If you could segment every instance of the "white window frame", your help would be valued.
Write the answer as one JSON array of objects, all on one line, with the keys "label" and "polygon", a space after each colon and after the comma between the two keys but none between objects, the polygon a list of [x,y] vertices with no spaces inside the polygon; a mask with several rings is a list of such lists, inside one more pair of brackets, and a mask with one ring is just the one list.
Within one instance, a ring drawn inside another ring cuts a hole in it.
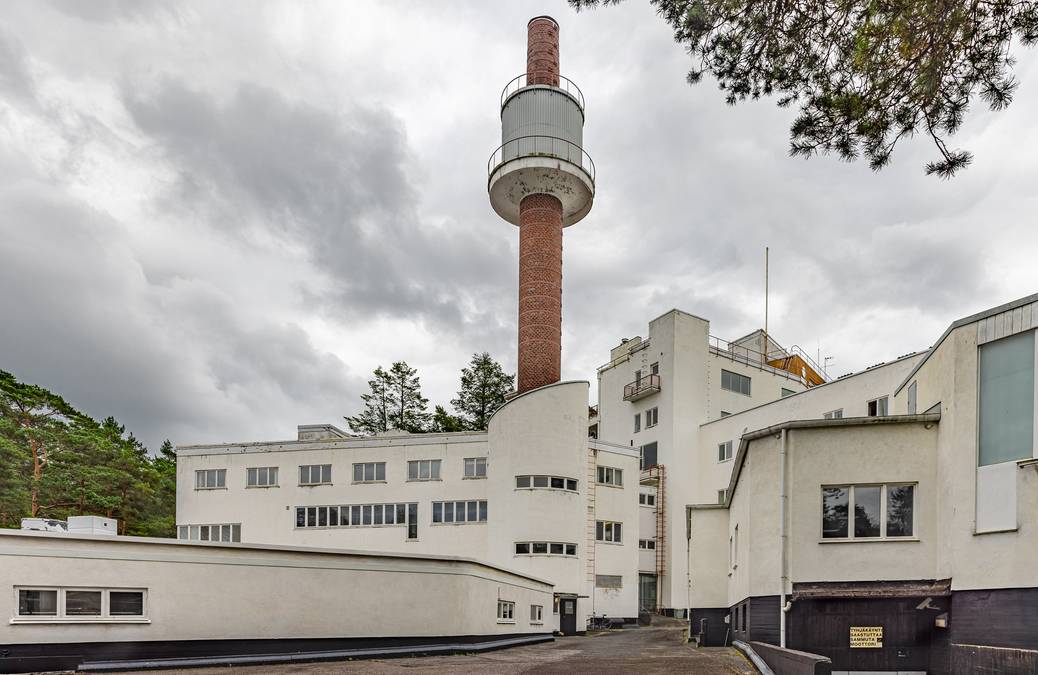
[{"label": "white window frame", "polygon": [[511,601],[498,600],[497,607],[497,623],[505,623],[512,624],[516,623],[515,616],[515,603]]},{"label": "white window frame", "polygon": [[645,429],[651,428],[657,426],[658,422],[658,405],[645,411]]},{"label": "white window frame", "polygon": [[622,521],[614,521],[596,520],[596,542],[614,544],[623,544],[623,525]]},{"label": "white window frame", "polygon": [[[177,539],[183,541],[202,541],[216,543],[241,543],[241,523],[205,523],[203,524],[179,524],[177,528]],[[214,531],[219,537],[213,538]],[[226,531],[228,538],[223,538]],[[206,538],[201,538],[204,532]]]},{"label": "white window frame", "polygon": [[[226,468],[211,468],[209,469],[199,469],[195,470],[195,490],[208,490],[227,489],[226,484]],[[212,484],[210,484],[210,477],[212,477]]]},{"label": "white window frame", "polygon": [[[747,396],[752,396],[752,378],[746,375],[725,369],[721,369],[721,389]],[[743,391],[732,386],[725,386],[725,373],[730,375],[730,384],[737,382],[741,383],[744,378],[747,385],[747,391]]]},{"label": "white window frame", "polygon": [[439,481],[441,480],[442,459],[420,459],[407,461],[407,473],[406,478],[407,482],[416,482]]},{"label": "white window frame", "polygon": [[[352,466],[352,484],[375,483],[386,483],[386,462],[381,462],[374,461],[370,462],[355,462]],[[361,479],[357,480],[357,468],[361,466]],[[368,468],[371,467],[370,478]],[[379,474],[381,474],[382,478],[378,478]]]},{"label": "white window frame", "polygon": [[634,418],[634,426],[633,433],[639,433],[641,430],[641,413],[635,413]]},{"label": "white window frame", "polygon": [[[513,549],[513,555],[526,557],[531,556],[545,556],[575,558],[577,555],[577,543],[567,542],[541,541],[524,541],[514,542]],[[544,552],[534,552],[534,544],[539,545],[544,545]],[[553,546],[562,546],[562,553],[552,553]],[[517,547],[524,544],[527,548],[527,552],[518,552]]]},{"label": "white window frame", "polygon": [[487,457],[472,457],[464,459],[464,463],[463,478],[468,479],[485,479],[487,476]]},{"label": "white window frame", "polygon": [[841,408],[827,412],[823,414],[823,419],[843,419],[843,409]]},{"label": "white window frame", "polygon": [[718,444],[718,464],[733,460],[733,441],[729,440]]},{"label": "white window frame", "polygon": [[[41,585],[14,585],[13,590],[13,615],[9,622],[13,624],[73,624],[122,623],[150,623],[147,588],[136,587],[74,586],[69,587]],[[56,593],[56,613],[52,615],[20,615],[19,610],[20,591],[40,591]],[[65,595],[67,591],[101,592],[101,611],[99,615],[67,615]],[[142,593],[142,613],[138,615],[112,615],[110,608],[110,592],[119,592]]]},{"label": "white window frame", "polygon": [[718,499],[718,504],[723,504],[727,501],[728,489],[726,488],[717,491]]},{"label": "white window frame", "polygon": [[[578,492],[579,482],[575,479],[562,476],[542,475],[528,475],[524,474],[515,476],[515,490],[551,490],[569,492],[573,493]],[[562,487],[553,486],[553,482],[562,481]],[[541,486],[536,483],[543,483]]]},{"label": "white window frame", "polygon": [[[266,467],[248,467],[246,471],[246,488],[266,488],[279,487],[279,467],[275,466],[270,466]],[[266,476],[266,482],[260,482],[260,478]]]},{"label": "white window frame", "polygon": [[596,468],[596,484],[605,485],[615,487],[623,487],[623,470],[618,468],[599,465]]},{"label": "white window frame", "polygon": [[[885,395],[867,401],[866,406],[866,415],[870,417],[880,417],[889,416],[890,412],[889,405],[889,396]],[[876,404],[876,414],[874,415],[869,414],[869,406],[874,403]],[[879,412],[880,402],[882,402],[883,412]]]},{"label": "white window frame", "polygon": [[[332,485],[332,464],[307,464],[298,466],[298,475],[299,481],[298,485],[301,487],[309,487],[323,485]],[[305,468],[307,475],[307,481],[302,481],[302,475]],[[315,468],[318,480],[314,480]],[[327,480],[324,478],[327,473]],[[325,470],[327,466],[327,472]]]},{"label": "white window frame", "polygon": [[639,493],[639,505],[648,507],[655,508],[656,504],[656,495],[651,493]]},{"label": "white window frame", "polygon": [[[406,527],[407,523],[409,503],[404,502],[385,503],[314,505],[296,505],[293,510],[295,524],[293,529],[317,529],[375,527]],[[330,525],[332,509],[336,510],[336,524]],[[320,525],[322,510],[325,515],[325,525]],[[299,525],[300,509],[302,513],[303,524]],[[310,513],[313,513],[314,525],[310,524]],[[353,518],[354,513],[357,517]]]},{"label": "white window frame", "polygon": [[[823,484],[819,490],[819,541],[824,543],[843,542],[909,541],[915,541],[919,539],[917,528],[918,524],[917,517],[919,491],[917,482],[891,482],[889,483],[830,484]],[[855,497],[855,489],[860,487],[880,487],[880,536],[874,537],[855,537],[854,531]],[[887,536],[887,496],[889,487],[909,487],[913,487],[912,514],[912,534],[901,536]],[[848,510],[847,537],[824,537],[824,519],[821,511],[824,507],[823,490],[834,488],[848,489]]]},{"label": "white window frame", "polygon": [[639,539],[639,550],[656,550],[656,539],[652,538],[648,539]]},{"label": "white window frame", "polygon": [[530,609],[530,624],[537,625],[543,624],[543,606],[539,605],[531,604]]},{"label": "white window frame", "polygon": [[[432,501],[430,512],[431,525],[437,526],[446,525],[485,524],[488,520],[488,502],[485,498],[477,500],[460,500]],[[473,520],[468,517],[472,511],[471,504],[476,504],[476,515]],[[451,520],[446,520],[448,510],[451,514]]]}]

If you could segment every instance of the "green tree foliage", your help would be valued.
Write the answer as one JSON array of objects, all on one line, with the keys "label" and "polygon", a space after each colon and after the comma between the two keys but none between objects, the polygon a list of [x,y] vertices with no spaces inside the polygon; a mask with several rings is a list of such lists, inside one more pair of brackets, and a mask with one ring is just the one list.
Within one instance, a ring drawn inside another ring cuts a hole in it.
[{"label": "green tree foliage", "polygon": [[373,378],[368,381],[370,392],[361,396],[365,408],[357,415],[345,417],[346,421],[354,432],[371,434],[383,432],[393,428],[415,433],[424,432],[433,417],[427,410],[428,400],[421,395],[420,380],[415,369],[408,366],[405,361],[394,362],[388,371],[379,366],[374,372]]},{"label": "green tree foliage", "polygon": [[[1026,46],[1038,42],[1038,2],[1019,0],[854,0],[769,2],[754,0],[650,0],[696,62],[687,78],[693,85],[709,72],[727,94],[728,104],[776,93],[780,107],[797,103],[800,111],[791,128],[791,154],[803,156],[834,152],[847,161],[864,154],[874,171],[886,166],[899,139],[922,133],[934,142],[939,156],[925,167],[927,173],[947,178],[973,161],[971,152],[947,147],[947,137],[959,130],[972,100],[977,96],[994,111],[1008,106],[1016,87],[1010,45],[1014,38]],[[621,0],[568,0],[577,9],[617,3]]]},{"label": "green tree foliage", "polygon": [[449,414],[444,407],[440,405],[436,405],[432,419],[432,426],[431,431],[436,432],[456,432],[465,430],[465,426],[462,420],[458,417]]},{"label": "green tree foliage", "polygon": [[506,374],[500,364],[493,359],[488,352],[473,355],[468,367],[463,368],[457,397],[450,402],[457,412],[466,430],[486,430],[491,415],[504,403],[506,394],[514,388],[514,376]]},{"label": "green tree foliage", "polygon": [[99,423],[77,410],[61,397],[41,387],[20,382],[10,373],[0,370],[0,527],[18,527],[21,517],[41,517],[63,519],[73,515],[101,515],[120,519],[120,533],[157,536],[172,536],[174,532],[175,493],[175,454],[168,440],[158,457],[152,458],[140,442],[111,416]]}]

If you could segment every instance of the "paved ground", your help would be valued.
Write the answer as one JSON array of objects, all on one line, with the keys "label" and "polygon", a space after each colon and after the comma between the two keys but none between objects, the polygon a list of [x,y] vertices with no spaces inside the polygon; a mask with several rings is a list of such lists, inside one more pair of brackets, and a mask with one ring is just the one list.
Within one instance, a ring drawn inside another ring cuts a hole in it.
[{"label": "paved ground", "polygon": [[608,631],[583,637],[558,638],[555,642],[503,650],[481,654],[286,665],[201,669],[177,671],[186,675],[225,675],[232,670],[238,675],[269,675],[285,673],[303,675],[329,675],[333,673],[352,673],[402,675],[440,674],[509,675],[520,673],[593,673],[597,675],[685,673],[696,675],[701,674],[751,675],[757,672],[736,650],[729,648],[694,648],[682,643],[682,629],[678,627],[646,627],[634,629]]}]

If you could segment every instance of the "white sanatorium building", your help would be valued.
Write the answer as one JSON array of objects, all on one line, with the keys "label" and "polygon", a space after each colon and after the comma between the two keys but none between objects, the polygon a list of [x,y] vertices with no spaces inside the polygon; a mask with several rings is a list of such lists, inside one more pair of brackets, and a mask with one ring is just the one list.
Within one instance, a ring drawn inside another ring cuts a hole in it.
[{"label": "white sanatorium building", "polygon": [[[648,338],[625,339],[599,371],[598,414],[588,418],[587,382],[565,382],[531,390],[507,402],[494,416],[487,433],[397,435],[353,439],[328,426],[300,427],[298,441],[179,447],[177,519],[180,537],[467,556],[546,579],[555,585],[554,611],[545,621],[565,633],[582,630],[590,613],[632,619],[642,609],[690,617],[707,645],[739,639],[779,643],[832,657],[836,670],[955,672],[948,663],[995,664],[1006,673],[1038,663],[1038,457],[1035,448],[1035,328],[1038,324],[1038,295],[955,322],[933,347],[826,383],[805,355],[770,342],[765,357],[761,332],[731,343],[711,338],[707,320],[674,310],[650,322]],[[882,646],[855,647],[855,628],[880,628]]]}]

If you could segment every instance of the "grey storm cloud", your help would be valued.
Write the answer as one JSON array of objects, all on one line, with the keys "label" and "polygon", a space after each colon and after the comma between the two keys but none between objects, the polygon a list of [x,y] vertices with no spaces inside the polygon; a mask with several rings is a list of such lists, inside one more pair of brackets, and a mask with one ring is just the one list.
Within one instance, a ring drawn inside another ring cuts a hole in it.
[{"label": "grey storm cloud", "polygon": [[788,158],[790,112],[765,99],[729,108],[712,83],[685,85],[688,57],[647,2],[636,0],[576,15],[565,3],[412,5],[265,0],[248,6],[197,2],[8,2],[0,45],[0,367],[53,389],[94,415],[114,415],[153,447],[168,437],[179,443],[284,438],[300,423],[333,422],[354,411],[371,369],[402,358],[418,368],[432,404],[450,401],[460,368],[473,352],[488,350],[513,370],[517,231],[494,215],[486,196],[486,158],[499,141],[498,93],[525,63],[525,21],[548,10],[562,23],[562,70],[580,85],[587,101],[585,145],[598,167],[596,206],[565,234],[563,377],[590,379],[621,337],[645,333],[648,321],[673,307],[706,317],[719,338],[733,338],[763,325],[763,247],[771,249],[770,329],[780,341],[834,355],[841,373],[929,345],[953,319],[1037,290],[1038,272],[1033,265],[1038,159],[1023,150],[1038,143],[1038,56],[1019,51],[1021,87],[1008,111],[972,115],[954,141],[975,152],[976,163],[952,182],[927,178],[920,169],[933,153],[924,139],[906,139],[881,173],[828,157]]}]

